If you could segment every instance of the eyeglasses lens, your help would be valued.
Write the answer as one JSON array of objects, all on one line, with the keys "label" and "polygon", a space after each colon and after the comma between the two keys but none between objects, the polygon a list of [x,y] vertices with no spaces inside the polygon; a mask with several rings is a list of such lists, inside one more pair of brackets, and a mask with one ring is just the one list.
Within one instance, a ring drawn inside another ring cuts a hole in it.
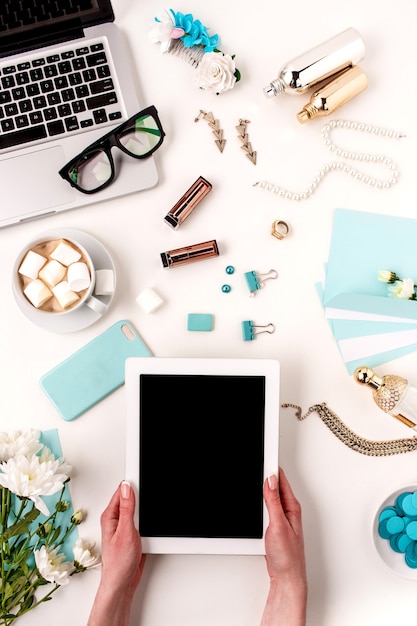
[{"label": "eyeglasses lens", "polygon": [[143,156],[154,149],[161,141],[161,132],[155,119],[149,115],[135,118],[128,127],[124,128],[118,139],[123,148],[134,156]]},{"label": "eyeglasses lens", "polygon": [[111,164],[107,155],[103,150],[96,150],[81,157],[69,171],[69,175],[75,184],[79,187],[87,191],[91,191],[100,187],[104,184],[111,178],[112,172]]},{"label": "eyeglasses lens", "polygon": [[[100,149],[92,149],[81,156],[69,170],[68,174],[71,179],[79,188],[88,192],[93,192],[105,185],[112,177],[112,166],[108,156],[104,150]],[[147,114],[135,118],[116,135],[118,141],[125,151],[135,157],[142,157],[153,151],[162,141],[162,134],[157,122],[153,116]]]}]

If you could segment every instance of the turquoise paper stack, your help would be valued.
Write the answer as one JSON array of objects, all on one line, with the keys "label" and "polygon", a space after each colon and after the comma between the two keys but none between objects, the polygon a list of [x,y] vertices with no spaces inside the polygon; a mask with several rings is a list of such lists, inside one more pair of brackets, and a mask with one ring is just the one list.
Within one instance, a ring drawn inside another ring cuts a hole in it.
[{"label": "turquoise paper stack", "polygon": [[325,282],[317,285],[325,313],[349,374],[362,364],[373,367],[417,350],[417,301],[389,297],[388,285],[378,280],[378,271],[383,270],[393,271],[403,279],[413,278],[417,285],[417,220],[341,209],[335,210],[329,257],[325,269]]}]

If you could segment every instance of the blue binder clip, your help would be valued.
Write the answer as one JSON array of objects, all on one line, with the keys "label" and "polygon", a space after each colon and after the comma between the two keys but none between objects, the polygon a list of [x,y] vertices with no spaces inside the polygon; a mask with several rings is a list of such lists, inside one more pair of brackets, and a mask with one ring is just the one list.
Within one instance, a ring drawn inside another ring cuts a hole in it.
[{"label": "blue binder clip", "polygon": [[250,296],[254,296],[257,290],[261,289],[264,285],[264,282],[269,279],[276,279],[278,276],[278,272],[272,268],[268,273],[261,275],[257,275],[255,271],[246,272],[244,275],[248,288],[250,292]]},{"label": "blue binder clip", "polygon": [[[242,336],[244,341],[251,341],[255,339],[257,334],[260,334],[266,332],[272,334],[275,330],[275,326],[271,323],[263,326],[259,326],[255,325],[253,321],[249,320],[245,320],[247,321],[242,321]],[[264,329],[258,331],[255,329]]]}]

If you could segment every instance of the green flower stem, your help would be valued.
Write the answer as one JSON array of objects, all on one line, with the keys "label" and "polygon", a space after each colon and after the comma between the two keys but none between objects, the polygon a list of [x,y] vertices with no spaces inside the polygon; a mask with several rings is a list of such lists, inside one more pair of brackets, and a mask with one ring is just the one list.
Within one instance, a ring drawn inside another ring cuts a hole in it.
[{"label": "green flower stem", "polygon": [[[36,579],[31,583],[29,587],[23,589],[13,598],[14,606],[18,605],[22,599],[25,599],[30,596],[33,596],[37,589],[43,582],[44,579],[36,575]],[[25,613],[32,608],[40,603],[43,599],[31,605],[26,609],[18,611],[14,619],[21,615]],[[60,587],[57,584],[56,587]],[[54,588],[52,592],[56,589]],[[45,595],[45,600],[47,599]]]},{"label": "green flower stem", "polygon": [[52,535],[55,531],[55,527],[56,519],[58,513],[58,509],[59,505],[62,501],[66,485],[64,484],[61,490],[61,492],[57,503],[56,503],[54,512],[42,523],[45,525],[50,523],[51,525],[51,529],[47,536],[45,540],[45,544],[49,546],[51,534]]},{"label": "green flower stem", "polygon": [[[13,510],[13,496],[7,488],[1,488],[0,532],[1,552],[1,561],[0,565],[1,579],[0,593],[1,603],[0,626],[10,626],[17,617],[27,612],[42,602],[47,601],[60,585],[55,585],[52,590],[37,602],[33,602],[35,593],[38,587],[46,583],[37,570],[31,581],[27,580],[27,574],[25,568],[25,564],[32,555],[35,547],[31,543],[38,533],[37,529],[29,530],[29,520],[23,538],[21,532],[10,536],[10,528],[16,524],[24,523],[26,515],[32,512],[35,504],[27,498],[22,498],[18,512],[14,515],[13,524],[10,524],[10,517]],[[43,523],[45,525],[50,524],[51,528],[43,543],[47,545],[51,543],[57,545],[62,544],[76,524],[71,523],[65,530],[60,541],[56,537],[56,528],[59,505],[63,498],[65,489],[65,485],[61,491],[58,502],[55,509]],[[22,605],[14,616],[10,611],[18,608],[21,603]],[[12,562],[6,562],[11,555],[13,556]],[[32,508],[24,512],[30,503]]]},{"label": "green flower stem", "polygon": [[[21,611],[19,611],[14,619],[24,614],[40,605],[42,603],[49,600],[54,592],[61,587],[59,586],[61,585],[56,584],[55,585],[47,594],[37,601],[35,602],[25,609]],[[35,593],[37,588],[40,585],[35,583],[35,586],[33,590],[33,593]],[[5,626],[7,626],[6,624],[5,622]]]},{"label": "green flower stem", "polygon": [[71,532],[77,524],[73,523],[71,523],[67,528],[64,534],[60,540],[59,542],[61,545],[64,544],[65,541]]},{"label": "green flower stem", "polygon": [[28,502],[28,499],[26,498],[21,498],[21,503],[20,508],[17,514],[15,517],[14,523],[20,521],[21,516]]},{"label": "green flower stem", "polygon": [[1,563],[1,579],[2,583],[1,588],[1,607],[4,611],[6,599],[5,597],[6,589],[6,584],[5,586],[6,577],[5,564],[3,556],[3,552],[4,550],[8,556],[10,553],[9,541],[5,539],[4,531],[7,526],[10,508],[11,499],[9,490],[5,488],[1,487],[1,533],[0,537],[2,554]]}]

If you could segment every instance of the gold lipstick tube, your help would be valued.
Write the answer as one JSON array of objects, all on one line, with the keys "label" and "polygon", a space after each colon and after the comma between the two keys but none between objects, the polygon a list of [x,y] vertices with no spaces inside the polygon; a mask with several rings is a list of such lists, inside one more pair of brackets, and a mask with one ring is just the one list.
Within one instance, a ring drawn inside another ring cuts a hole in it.
[{"label": "gold lipstick tube", "polygon": [[167,214],[164,219],[166,223],[174,229],[176,229],[181,225],[194,209],[197,205],[209,192],[212,188],[212,185],[207,180],[200,176],[178,201]]},{"label": "gold lipstick tube", "polygon": [[218,246],[216,240],[209,241],[164,252],[160,254],[162,262],[164,268],[168,268],[209,258],[220,255],[219,254]]}]

